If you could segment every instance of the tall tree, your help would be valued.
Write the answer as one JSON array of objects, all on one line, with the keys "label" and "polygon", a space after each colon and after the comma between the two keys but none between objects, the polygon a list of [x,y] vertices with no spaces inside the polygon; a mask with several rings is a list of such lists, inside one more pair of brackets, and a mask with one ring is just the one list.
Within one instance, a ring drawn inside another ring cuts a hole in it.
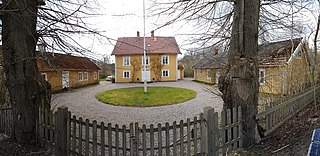
[{"label": "tall tree", "polygon": [[234,4],[234,11],[232,31],[228,59],[229,65],[226,73],[224,73],[220,89],[223,93],[223,99],[225,103],[224,108],[231,108],[241,106],[242,108],[243,119],[244,147],[248,147],[258,141],[259,137],[257,129],[257,123],[255,117],[257,113],[259,87],[258,80],[258,62],[257,58],[258,50],[258,30],[259,20],[260,0],[237,0]]},{"label": "tall tree", "polygon": [[292,17],[305,10],[313,3],[309,0],[294,0],[290,1],[270,0],[214,0],[210,1],[202,0],[188,0],[184,1],[179,0],[175,1],[164,1],[158,2],[154,1],[153,9],[154,15],[159,17],[157,21],[164,21],[164,24],[160,25],[158,29],[173,23],[182,22],[186,25],[194,24],[195,31],[184,35],[188,35],[191,40],[188,44],[193,43],[199,43],[200,47],[207,45],[211,47],[221,44],[227,48],[229,65],[226,73],[221,76],[222,81],[220,88],[223,93],[224,109],[241,105],[243,109],[245,141],[243,146],[248,147],[259,140],[257,129],[257,123],[255,119],[255,114],[257,114],[258,96],[258,90],[259,86],[258,81],[257,53],[258,49],[258,35],[261,42],[265,42],[276,39],[281,39],[289,37],[296,37],[301,35],[301,25],[292,25]]},{"label": "tall tree", "polygon": [[38,37],[36,32],[37,16],[37,1],[13,0],[3,0],[2,33],[3,52],[4,60],[4,68],[6,75],[6,85],[10,95],[11,103],[14,109],[14,136],[18,143],[29,144],[35,139],[37,110],[37,106],[42,105],[49,105],[50,97],[46,89],[46,84],[39,73],[35,59],[36,59],[35,51]]},{"label": "tall tree", "polygon": [[99,33],[88,26],[84,19],[96,14],[92,13],[94,9],[93,4],[88,2],[91,0],[74,0],[64,1],[46,0],[46,6],[43,0],[26,1],[27,0],[2,0],[1,10],[2,16],[2,26],[1,24],[4,65],[4,69],[6,76],[6,85],[9,91],[11,102],[14,112],[14,137],[18,143],[29,144],[33,142],[36,137],[35,131],[36,125],[36,120],[38,116],[38,106],[41,105],[50,109],[50,85],[40,76],[36,62],[36,46],[39,40],[43,43],[54,43],[54,47],[49,44],[46,44],[53,50],[58,50],[66,52],[87,52],[89,51],[74,39],[74,35],[78,34],[87,35],[95,34],[100,37],[102,37]]}]

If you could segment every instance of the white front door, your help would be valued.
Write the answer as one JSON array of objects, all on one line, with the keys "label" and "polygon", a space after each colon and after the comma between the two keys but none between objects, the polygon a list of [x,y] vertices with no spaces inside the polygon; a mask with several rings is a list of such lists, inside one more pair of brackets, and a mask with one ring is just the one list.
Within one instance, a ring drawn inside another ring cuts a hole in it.
[{"label": "white front door", "polygon": [[146,68],[146,70],[145,72],[143,68],[142,71],[142,81],[143,83],[146,78],[146,81],[150,81],[150,68]]},{"label": "white front door", "polygon": [[62,88],[69,88],[69,71],[62,71]]},{"label": "white front door", "polygon": [[180,70],[178,70],[177,75],[177,79],[180,80],[181,79]]}]

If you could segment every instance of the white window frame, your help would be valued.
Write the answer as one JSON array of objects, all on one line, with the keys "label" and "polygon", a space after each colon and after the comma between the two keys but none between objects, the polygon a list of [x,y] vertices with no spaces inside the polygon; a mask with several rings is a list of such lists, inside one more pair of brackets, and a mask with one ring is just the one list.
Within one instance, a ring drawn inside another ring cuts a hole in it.
[{"label": "white window frame", "polygon": [[44,76],[44,78],[47,82],[48,81],[47,74],[48,73],[41,73],[41,76]]},{"label": "white window frame", "polygon": [[[130,78],[130,70],[124,70],[123,73],[123,78]],[[128,77],[125,77],[125,73],[128,72]]]},{"label": "white window frame", "polygon": [[[161,58],[161,65],[169,65],[169,55],[162,55]],[[164,64],[164,58],[168,59],[167,60],[166,64],[165,62]]]},{"label": "white window frame", "polygon": [[[83,81],[83,72],[79,72],[78,75],[78,79],[79,81]],[[81,75],[81,76],[80,77],[80,75]]]},{"label": "white window frame", "polygon": [[[161,76],[162,77],[169,77],[170,76],[169,72],[170,74],[169,69],[163,69],[161,73],[162,73]],[[165,72],[163,71],[167,71],[167,75],[165,76],[163,73]]]},{"label": "white window frame", "polygon": [[123,56],[123,66],[130,66],[130,56]]},{"label": "white window frame", "polygon": [[98,79],[97,78],[97,72],[94,72],[94,80]]},{"label": "white window frame", "polygon": [[[265,85],[266,81],[266,70],[264,69],[259,69],[259,84],[261,85]],[[263,72],[263,77],[261,77],[262,74],[260,73]],[[260,81],[263,80],[263,82]]]},{"label": "white window frame", "polygon": [[[88,72],[84,72],[83,75],[83,80],[86,81],[89,79],[89,75]],[[86,74],[86,78],[85,76]]]},{"label": "white window frame", "polygon": [[[146,65],[150,65],[150,56],[146,56],[146,61],[147,59],[146,64]],[[142,65],[144,65],[144,56],[142,56]]]},{"label": "white window frame", "polygon": [[212,72],[211,74],[212,70],[211,69],[207,69],[206,72],[206,76],[208,80],[211,80],[211,78],[212,74],[211,76]]}]

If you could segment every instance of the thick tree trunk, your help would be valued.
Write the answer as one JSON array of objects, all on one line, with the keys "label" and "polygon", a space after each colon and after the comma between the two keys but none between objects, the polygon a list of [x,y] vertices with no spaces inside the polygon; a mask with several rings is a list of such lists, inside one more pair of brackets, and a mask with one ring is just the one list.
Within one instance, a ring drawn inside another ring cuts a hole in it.
[{"label": "thick tree trunk", "polygon": [[11,102],[14,112],[14,136],[17,142],[23,144],[30,144],[35,140],[36,136],[36,120],[38,116],[38,107],[41,103],[49,107],[50,96],[46,90],[45,83],[39,73],[36,62],[35,50],[37,41],[36,29],[37,13],[37,6],[35,0],[16,0],[12,1],[8,0],[3,0],[3,6],[5,6],[2,19],[2,37],[3,45],[4,67],[6,75],[6,85],[9,91]]},{"label": "thick tree trunk", "polygon": [[228,60],[229,64],[227,71],[221,78],[222,84],[219,89],[223,92],[224,109],[240,106],[242,106],[243,126],[244,143],[243,146],[248,147],[257,142],[260,138],[257,129],[257,122],[254,116],[257,114],[258,96],[259,89],[258,78],[258,62],[257,58],[258,44],[258,30],[259,12],[260,0],[237,0],[234,5],[234,14],[231,40]]}]

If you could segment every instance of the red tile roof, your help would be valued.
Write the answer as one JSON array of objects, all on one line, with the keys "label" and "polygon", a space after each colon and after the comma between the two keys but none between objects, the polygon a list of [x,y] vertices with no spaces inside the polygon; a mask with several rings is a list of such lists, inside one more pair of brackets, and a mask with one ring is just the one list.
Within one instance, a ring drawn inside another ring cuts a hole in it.
[{"label": "red tile roof", "polygon": [[56,70],[78,70],[91,71],[95,71],[100,70],[100,68],[88,58],[84,57],[73,56],[69,54],[49,53],[44,53],[40,54],[39,52],[37,59],[38,67],[40,71],[46,71],[51,70],[49,71]]},{"label": "red tile roof", "polygon": [[[181,54],[179,47],[174,37],[160,37],[157,36],[153,37],[146,37],[146,53],[149,54]],[[143,54],[143,37],[121,37],[123,38],[118,38],[117,42],[112,53],[112,55],[122,55],[139,54]]]}]

